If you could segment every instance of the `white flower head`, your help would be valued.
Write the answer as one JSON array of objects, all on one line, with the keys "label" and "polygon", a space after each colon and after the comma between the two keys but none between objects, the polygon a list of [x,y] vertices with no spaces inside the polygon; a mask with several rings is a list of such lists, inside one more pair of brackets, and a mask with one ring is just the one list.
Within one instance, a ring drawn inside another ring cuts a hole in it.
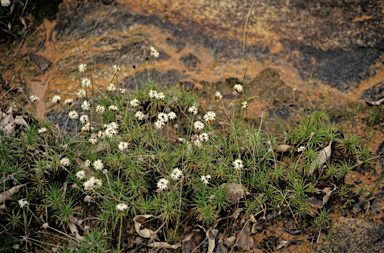
[{"label": "white flower head", "polygon": [[107,88],[108,89],[106,90],[111,92],[116,90],[116,88],[113,83],[110,83]]},{"label": "white flower head", "polygon": [[79,98],[82,98],[86,96],[86,91],[84,89],[80,89],[76,94],[77,94]]},{"label": "white flower head", "polygon": [[86,123],[81,129],[82,132],[86,133],[90,131],[91,130],[91,126],[90,123]]},{"label": "white flower head", "polygon": [[137,111],[135,115],[136,118],[140,120],[143,120],[145,115],[140,111]]},{"label": "white flower head", "polygon": [[85,172],[84,170],[81,170],[76,173],[76,177],[80,179],[81,180],[85,178],[86,177]]},{"label": "white flower head", "polygon": [[159,180],[157,184],[157,187],[162,190],[167,189],[169,182],[167,179],[163,178]]},{"label": "white flower head", "polygon": [[243,101],[245,102],[242,102],[241,108],[245,109],[249,106],[248,105],[247,101]]},{"label": "white flower head", "polygon": [[104,113],[105,111],[105,107],[101,105],[98,105],[96,108],[96,112],[100,114]]},{"label": "white flower head", "polygon": [[89,168],[91,165],[91,161],[90,160],[86,160],[84,163],[84,167],[85,166]]},{"label": "white flower head", "polygon": [[158,116],[158,120],[159,120],[165,123],[168,121],[168,115],[165,113],[159,113]]},{"label": "white flower head", "polygon": [[8,7],[10,4],[11,3],[10,0],[1,0],[1,5],[4,7]]},{"label": "white flower head", "polygon": [[101,160],[102,159],[99,159],[93,162],[93,167],[94,165],[95,170],[102,170],[104,166]]},{"label": "white flower head", "polygon": [[235,169],[239,170],[243,168],[243,166],[244,168],[243,163],[241,159],[236,159],[233,163],[233,164],[235,168]]},{"label": "white flower head", "polygon": [[204,127],[204,123],[200,121],[197,121],[193,123],[195,129],[198,130],[202,130]]},{"label": "white flower head", "polygon": [[165,96],[163,92],[159,92],[161,93],[156,93],[155,98],[160,100],[164,100],[165,98]]},{"label": "white flower head", "polygon": [[110,138],[111,138],[117,135],[118,133],[118,131],[116,129],[109,127],[105,130],[105,135]]},{"label": "white flower head", "polygon": [[171,120],[175,119],[177,116],[175,112],[172,111],[168,113],[168,118]]},{"label": "white flower head", "polygon": [[217,100],[221,100],[223,96],[222,95],[220,92],[216,92],[215,95],[215,99]]},{"label": "white flower head", "polygon": [[73,103],[73,99],[66,99],[64,102],[65,105],[67,106],[71,106]]},{"label": "white flower head", "polygon": [[157,97],[157,91],[153,90],[150,90],[148,94],[151,99]]},{"label": "white flower head", "polygon": [[119,203],[121,204],[117,204],[116,207],[117,210],[122,212],[128,209],[128,205],[125,203]]},{"label": "white flower head", "polygon": [[19,202],[18,203],[20,206],[22,208],[28,204],[28,201],[21,199],[17,201]]},{"label": "white flower head", "polygon": [[123,95],[126,94],[126,89],[122,88],[121,87],[119,91],[121,92],[119,93]]},{"label": "white flower head", "polygon": [[118,146],[119,150],[123,151],[128,149],[129,145],[129,143],[127,142],[120,142]]},{"label": "white flower head", "polygon": [[39,100],[39,98],[37,96],[33,95],[31,95],[29,99],[30,99],[31,102],[35,102]]},{"label": "white flower head", "polygon": [[240,84],[235,84],[233,90],[234,88],[235,92],[240,93],[243,91],[243,86]]},{"label": "white flower head", "polygon": [[154,124],[156,129],[160,129],[166,124],[161,120],[157,120]]},{"label": "white flower head", "polygon": [[108,107],[109,110],[114,112],[115,111],[119,110],[117,109],[119,108],[115,105],[112,105]]},{"label": "white flower head", "polygon": [[121,67],[116,65],[113,66],[115,76],[118,72],[119,71],[121,70]]},{"label": "white flower head", "polygon": [[39,135],[40,134],[42,134],[46,132],[47,130],[48,129],[44,127],[38,130]]},{"label": "white flower head", "polygon": [[79,64],[79,71],[80,73],[84,73],[85,72],[87,68],[87,64]]},{"label": "white flower head", "polygon": [[53,95],[52,102],[53,103],[59,103],[61,100],[61,96],[57,95],[55,95],[54,97]]},{"label": "white flower head", "polygon": [[60,160],[60,164],[62,164],[64,166],[69,166],[70,164],[70,160],[67,158],[63,158]]},{"label": "white flower head", "polygon": [[97,138],[90,138],[89,141],[92,145],[96,144],[98,140]]},{"label": "white flower head", "polygon": [[103,131],[99,131],[97,135],[98,138],[104,138],[105,137],[105,133]]},{"label": "white flower head", "polygon": [[108,124],[107,124],[106,128],[110,128],[115,129],[115,130],[119,128],[119,126],[116,122],[112,122]]},{"label": "white flower head", "polygon": [[301,152],[305,151],[306,147],[305,149],[305,146],[300,146],[297,150],[299,152]]},{"label": "white flower head", "polygon": [[159,52],[152,46],[150,48],[151,52],[151,56],[155,56],[153,57],[157,58],[159,57]]},{"label": "white flower head", "polygon": [[140,103],[138,99],[134,99],[130,101],[130,105],[134,108],[138,107]]},{"label": "white flower head", "polygon": [[200,140],[205,142],[208,141],[209,137],[207,133],[201,133],[199,136],[199,138]]},{"label": "white flower head", "polygon": [[91,81],[87,78],[83,78],[81,81],[81,86],[85,88],[92,86],[91,85]]},{"label": "white flower head", "polygon": [[195,114],[197,114],[198,113],[198,109],[194,106],[193,106],[189,108],[188,111],[189,112]]},{"label": "white flower head", "polygon": [[209,179],[212,177],[209,175],[205,175],[207,176],[203,176],[202,175],[201,180],[206,186],[209,182]]},{"label": "white flower head", "polygon": [[89,111],[90,109],[90,103],[89,102],[85,100],[82,104],[81,107],[84,111]]},{"label": "white flower head", "polygon": [[80,118],[80,122],[84,124],[84,123],[88,123],[89,121],[89,116],[87,115],[82,115]]},{"label": "white flower head", "polygon": [[216,114],[216,113],[212,111],[208,111],[204,116],[205,117],[203,117],[206,122],[212,121],[215,120]]},{"label": "white flower head", "polygon": [[183,175],[181,170],[177,168],[173,169],[173,170],[171,174],[171,178],[174,180],[177,180]]},{"label": "white flower head", "polygon": [[85,182],[84,181],[84,186],[85,190],[94,190],[92,189],[100,187],[102,186],[102,182],[101,180],[96,178],[93,175],[90,179]]},{"label": "white flower head", "polygon": [[69,117],[72,119],[77,119],[79,117],[78,113],[74,110],[69,112]]}]

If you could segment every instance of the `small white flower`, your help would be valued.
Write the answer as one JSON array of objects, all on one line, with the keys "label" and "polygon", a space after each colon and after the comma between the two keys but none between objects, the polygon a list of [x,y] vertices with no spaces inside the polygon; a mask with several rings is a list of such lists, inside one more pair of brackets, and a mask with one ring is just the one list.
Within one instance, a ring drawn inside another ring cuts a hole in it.
[{"label": "small white flower", "polygon": [[99,159],[93,162],[93,167],[94,165],[95,170],[102,170],[104,166],[101,160],[102,159]]},{"label": "small white flower", "polygon": [[161,129],[165,124],[162,120],[157,120],[154,125],[155,125],[156,130],[157,129]]},{"label": "small white flower", "polygon": [[10,4],[10,0],[1,0],[1,5],[4,7],[8,7]]},{"label": "small white flower", "polygon": [[80,73],[84,73],[85,72],[87,68],[87,64],[79,64],[79,71]]},{"label": "small white flower", "polygon": [[159,52],[152,46],[150,48],[151,52],[151,56],[155,56],[153,57],[157,58],[159,57]]},{"label": "small white flower", "polygon": [[216,113],[212,111],[208,111],[204,116],[205,117],[203,117],[206,122],[212,121],[215,120],[216,114]]},{"label": "small white flower", "polygon": [[195,129],[198,130],[202,130],[204,127],[204,123],[200,121],[197,121],[193,123]]},{"label": "small white flower", "polygon": [[90,138],[89,141],[92,145],[96,144],[98,140],[96,139],[98,138]]},{"label": "small white flower", "polygon": [[199,148],[203,145],[202,144],[199,138],[198,137],[193,140],[192,141],[194,145],[198,148]]},{"label": "small white flower", "polygon": [[104,113],[105,111],[105,107],[100,105],[99,104],[96,108],[96,112],[100,114]]},{"label": "small white flower", "polygon": [[83,78],[81,81],[81,86],[85,88],[92,86],[91,85],[91,81],[87,78]]},{"label": "small white flower", "polygon": [[120,66],[114,65],[113,68],[114,70],[114,74],[117,74],[118,72],[119,70],[120,72],[121,68]]},{"label": "small white flower", "polygon": [[165,99],[165,94],[164,96],[163,92],[159,92],[161,93],[157,93],[155,96],[156,99],[163,100]]},{"label": "small white flower", "polygon": [[106,128],[111,128],[116,130],[116,128],[117,130],[119,126],[116,122],[112,122],[108,124]]},{"label": "small white flower", "polygon": [[119,91],[121,92],[119,93],[123,95],[126,94],[126,89],[122,88],[121,87]]},{"label": "small white flower", "polygon": [[199,139],[205,142],[208,141],[209,137],[207,133],[203,133],[199,135]]},{"label": "small white flower", "polygon": [[61,100],[61,96],[57,95],[55,95],[54,97],[53,95],[52,102],[53,103],[59,103]]},{"label": "small white flower", "polygon": [[115,129],[111,128],[107,128],[105,131],[105,135],[110,138],[111,138],[117,135],[118,133],[119,132]]},{"label": "small white flower", "polygon": [[82,115],[80,118],[80,122],[84,124],[84,123],[88,123],[89,121],[89,116],[87,115]]},{"label": "small white flower", "polygon": [[49,227],[49,225],[46,221],[45,223],[43,223],[42,227],[45,229]]},{"label": "small white flower", "polygon": [[215,99],[217,100],[221,100],[223,96],[222,95],[220,92],[216,92],[215,95]]},{"label": "small white flower", "polygon": [[116,88],[113,83],[110,83],[107,88],[108,89],[106,90],[111,92],[116,90]]},{"label": "small white flower", "polygon": [[91,161],[90,160],[86,160],[84,163],[84,167],[85,166],[89,168],[91,165]]},{"label": "small white flower", "polygon": [[182,175],[182,171],[180,169],[176,168],[174,169],[173,170],[171,174],[171,178],[174,180],[178,180]]},{"label": "small white flower", "polygon": [[84,179],[86,175],[85,176],[85,171],[83,170],[81,170],[76,173],[76,177],[80,179],[80,180]]},{"label": "small white flower", "polygon": [[40,134],[42,134],[46,132],[47,130],[48,129],[44,127],[38,130],[39,135]]},{"label": "small white flower", "polygon": [[237,93],[241,93],[243,90],[243,86],[240,84],[236,84],[234,85],[234,89]]},{"label": "small white flower", "polygon": [[82,132],[86,133],[90,131],[91,129],[90,123],[86,123],[81,129]]},{"label": "small white flower", "polygon": [[84,111],[89,111],[90,109],[90,103],[89,102],[85,100],[82,104],[81,107]]},{"label": "small white flower", "polygon": [[236,170],[237,169],[238,170],[243,168],[243,166],[244,168],[243,163],[241,159],[236,159],[233,163],[233,164]]},{"label": "small white flower", "polygon": [[77,94],[79,98],[82,98],[86,96],[86,91],[84,89],[80,89],[76,94]]},{"label": "small white flower", "polygon": [[201,180],[206,186],[209,182],[209,179],[212,177],[209,175],[205,175],[207,176],[203,176],[202,175]]},{"label": "small white flower", "polygon": [[73,99],[66,99],[64,102],[65,105],[67,106],[71,106],[73,103]]},{"label": "small white flower", "polygon": [[102,182],[101,180],[94,177],[91,177],[90,179],[85,182],[84,181],[84,186],[85,190],[94,190],[92,189],[100,187],[102,186]]},{"label": "small white flower", "polygon": [[193,106],[189,108],[188,111],[189,112],[195,114],[197,114],[198,113],[198,109],[194,106]]},{"label": "small white flower", "polygon": [[125,142],[120,142],[118,146],[119,150],[123,151],[128,149],[129,145],[129,143]]},{"label": "small white flower", "polygon": [[163,178],[159,180],[157,184],[157,187],[162,190],[167,189],[169,182],[167,179]]},{"label": "small white flower", "polygon": [[304,146],[300,146],[297,150],[298,152],[302,152],[305,151],[306,148]]},{"label": "small white flower", "polygon": [[37,96],[33,95],[31,95],[29,99],[30,99],[31,102],[35,102],[39,100],[39,98]]},{"label": "small white flower", "polygon": [[62,158],[60,161],[60,163],[64,166],[69,166],[70,164],[70,160],[67,158]]},{"label": "small white flower", "polygon": [[21,199],[17,201],[19,202],[18,203],[20,206],[22,208],[28,204],[28,201]]},{"label": "small white flower", "polygon": [[159,113],[158,116],[158,120],[159,120],[165,123],[168,121],[168,115],[164,113]]},{"label": "small white flower", "polygon": [[119,211],[124,211],[128,209],[128,205],[124,203],[121,203],[116,205],[116,209]]},{"label": "small white flower", "polygon": [[130,105],[135,108],[138,106],[139,106],[139,100],[138,99],[134,99],[130,101]]},{"label": "small white flower", "polygon": [[157,97],[157,91],[153,90],[150,90],[148,94],[151,99]]},{"label": "small white flower", "polygon": [[72,119],[77,119],[79,115],[78,114],[74,109],[73,111],[69,112],[69,117]]},{"label": "small white flower", "polygon": [[109,110],[114,112],[115,111],[119,110],[118,109],[118,107],[114,105],[112,105],[108,107]]},{"label": "small white flower", "polygon": [[176,114],[176,113],[172,111],[173,112],[168,113],[168,118],[171,120],[175,119],[177,115]]},{"label": "small white flower", "polygon": [[139,119],[139,120],[143,120],[145,115],[140,111],[138,111],[137,113],[136,111],[135,117]]},{"label": "small white flower", "polygon": [[105,133],[103,131],[99,131],[97,137],[100,138],[104,138],[105,137]]},{"label": "small white flower", "polygon": [[243,101],[245,102],[242,102],[242,104],[241,108],[245,109],[249,106],[248,105],[247,101]]}]

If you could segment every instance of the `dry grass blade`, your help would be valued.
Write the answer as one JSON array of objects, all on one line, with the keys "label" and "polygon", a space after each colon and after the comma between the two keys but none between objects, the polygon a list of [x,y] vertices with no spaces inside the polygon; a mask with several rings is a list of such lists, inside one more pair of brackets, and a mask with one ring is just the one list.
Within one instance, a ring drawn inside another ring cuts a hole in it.
[{"label": "dry grass blade", "polygon": [[328,146],[321,150],[318,156],[315,161],[312,162],[309,168],[308,175],[309,176],[311,176],[317,168],[321,166],[330,158],[331,154],[331,149],[332,141],[331,141]]}]

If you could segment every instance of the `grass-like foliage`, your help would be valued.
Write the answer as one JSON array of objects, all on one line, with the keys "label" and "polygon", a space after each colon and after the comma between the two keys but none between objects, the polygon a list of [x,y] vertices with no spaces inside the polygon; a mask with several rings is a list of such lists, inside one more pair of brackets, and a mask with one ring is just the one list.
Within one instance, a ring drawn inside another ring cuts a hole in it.
[{"label": "grass-like foliage", "polygon": [[[0,229],[1,250],[11,252],[17,248],[27,251],[35,251],[39,249],[67,251],[76,250],[87,252],[119,252],[123,246],[122,236],[126,228],[133,226],[133,218],[137,215],[151,214],[153,218],[147,220],[145,227],[155,230],[163,225],[159,240],[174,245],[181,242],[183,228],[188,225],[200,225],[207,229],[213,227],[219,218],[226,217],[242,206],[242,215],[248,220],[252,216],[259,220],[270,213],[275,217],[294,217],[298,228],[313,232],[319,230],[328,223],[328,213],[331,206],[337,205],[344,208],[351,208],[351,202],[357,199],[364,189],[354,190],[343,182],[350,171],[370,159],[356,136],[348,134],[344,135],[330,122],[323,110],[315,110],[310,114],[303,114],[297,128],[280,139],[279,135],[268,133],[263,124],[250,126],[244,123],[241,116],[246,108],[244,101],[234,101],[232,112],[225,110],[224,118],[219,118],[214,111],[209,111],[200,104],[194,92],[174,87],[164,90],[151,77],[153,72],[149,70],[147,83],[133,92],[118,86],[117,78],[119,67],[115,67],[115,78],[105,91],[98,90],[85,65],[81,65],[79,77],[81,104],[82,110],[76,112],[72,107],[73,100],[62,101],[58,95],[51,99],[66,110],[74,124],[74,129],[65,129],[69,134],[63,134],[63,129],[58,129],[54,122],[42,122],[30,119],[28,127],[23,126],[10,133],[3,130],[0,140],[1,194],[19,185],[2,204]],[[320,162],[318,157],[331,142],[332,158]],[[243,93],[243,86],[238,84],[234,88],[234,93]],[[221,102],[221,93],[216,93],[217,104]],[[330,190],[329,201],[323,201]],[[31,95],[31,103],[39,99]],[[315,167],[314,173],[308,173],[309,169]],[[152,55],[156,58],[156,50],[152,49]],[[29,115],[24,109],[20,112]]]}]

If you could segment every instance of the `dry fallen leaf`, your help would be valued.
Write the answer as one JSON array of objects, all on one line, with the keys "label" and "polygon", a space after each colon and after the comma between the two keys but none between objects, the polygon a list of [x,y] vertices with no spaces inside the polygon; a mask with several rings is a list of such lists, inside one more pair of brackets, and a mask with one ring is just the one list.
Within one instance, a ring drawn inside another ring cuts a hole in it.
[{"label": "dry fallen leaf", "polygon": [[153,217],[153,215],[138,215],[134,217],[133,220],[135,224],[135,229],[138,234],[142,237],[145,238],[149,238],[151,242],[152,241],[155,239],[158,239],[157,232],[156,230],[155,232],[151,230],[146,228],[144,229],[140,229],[141,225],[144,223],[147,218]]},{"label": "dry fallen leaf", "polygon": [[371,106],[375,106],[373,105],[377,106],[382,104],[383,102],[384,104],[384,98],[381,99],[373,102],[367,101],[366,100],[367,105]]},{"label": "dry fallen leaf", "polygon": [[229,184],[223,184],[219,187],[225,187],[225,201],[232,204],[235,203],[236,203],[241,199],[243,198],[244,194],[244,190],[242,185],[241,184],[231,183]]},{"label": "dry fallen leaf", "polygon": [[176,249],[180,247],[181,247],[181,243],[176,243],[178,244],[171,245],[165,242],[153,242],[148,244],[147,245],[147,246],[157,248],[167,248]]},{"label": "dry fallen leaf", "polygon": [[215,247],[215,240],[218,234],[218,229],[210,228],[212,229],[209,229],[206,233],[206,237],[207,235],[209,246],[208,244],[208,249],[207,253],[212,253]]},{"label": "dry fallen leaf", "polygon": [[291,245],[299,245],[304,241],[300,240],[294,240],[288,241],[282,240],[279,244],[278,246],[277,244],[277,249],[284,248],[282,247],[287,247]]},{"label": "dry fallen leaf", "polygon": [[312,175],[317,168],[321,166],[330,158],[331,154],[331,149],[332,141],[331,141],[328,146],[321,150],[317,158],[311,164],[308,171],[308,176]]},{"label": "dry fallen leaf", "polygon": [[84,239],[83,236],[80,235],[76,226],[74,223],[70,222],[69,225],[68,225],[72,235],[74,235],[76,239],[79,239],[77,240],[82,241]]},{"label": "dry fallen leaf", "polygon": [[241,248],[245,250],[250,250],[253,246],[254,242],[252,237],[250,235],[250,229],[247,227],[246,227],[238,234],[237,239],[238,237],[237,241],[236,246]]},{"label": "dry fallen leaf", "polygon": [[25,184],[21,185],[15,186],[4,192],[0,194],[0,203],[2,203],[6,201],[6,200],[10,200],[11,199],[13,194],[17,193],[20,189],[26,185],[27,184]]},{"label": "dry fallen leaf", "polygon": [[288,145],[284,145],[284,144],[282,145],[278,145],[274,147],[274,149],[275,151],[280,153],[289,152],[292,148],[292,146]]}]

